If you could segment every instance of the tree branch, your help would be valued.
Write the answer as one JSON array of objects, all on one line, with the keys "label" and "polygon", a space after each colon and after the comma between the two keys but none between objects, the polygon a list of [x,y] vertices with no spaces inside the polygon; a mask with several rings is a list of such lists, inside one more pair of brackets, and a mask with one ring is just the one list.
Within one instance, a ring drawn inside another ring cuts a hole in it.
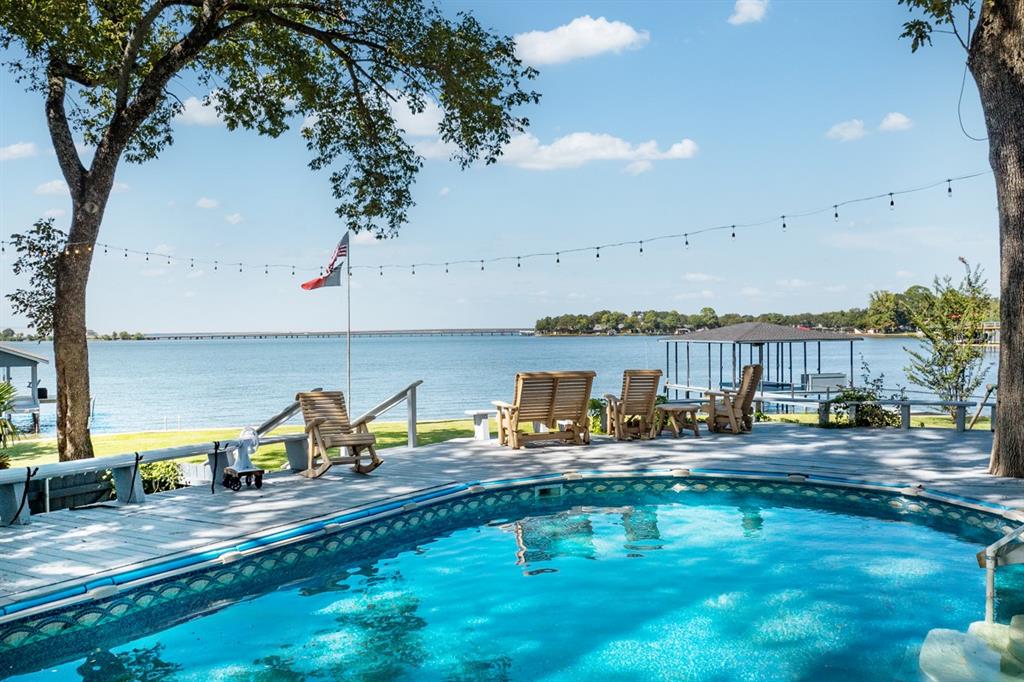
[{"label": "tree branch", "polygon": [[48,126],[55,152],[63,174],[74,196],[80,191],[83,176],[85,171],[76,149],[65,108],[66,83],[64,77],[51,71],[48,77],[48,88],[45,106]]},{"label": "tree branch", "polygon": [[73,81],[85,87],[90,88],[98,86],[101,82],[92,76],[81,66],[67,62],[61,59],[51,57],[48,67],[48,71],[50,75]]},{"label": "tree branch", "polygon": [[135,67],[135,61],[139,50],[152,25],[163,10],[170,4],[164,0],[157,0],[143,16],[134,31],[125,49],[118,78],[115,101],[115,111],[121,111],[125,107],[128,97],[128,88],[131,74]]}]

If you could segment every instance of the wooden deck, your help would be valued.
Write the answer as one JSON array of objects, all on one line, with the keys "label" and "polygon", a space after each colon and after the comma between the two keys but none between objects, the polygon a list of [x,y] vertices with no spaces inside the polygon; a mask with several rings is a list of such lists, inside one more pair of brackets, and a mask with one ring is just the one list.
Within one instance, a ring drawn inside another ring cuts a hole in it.
[{"label": "wooden deck", "polygon": [[989,431],[958,433],[951,430],[827,430],[779,424],[757,425],[753,433],[745,436],[705,435],[701,437],[625,443],[596,439],[590,447],[544,446],[513,451],[490,443],[461,439],[427,447],[383,450],[384,465],[370,476],[358,476],[340,465],[317,481],[286,473],[269,476],[262,490],[229,491],[218,486],[215,495],[205,486],[149,496],[143,505],[101,507],[33,516],[30,525],[0,529],[0,606],[154,560],[162,560],[185,551],[236,543],[251,536],[294,526],[307,519],[343,511],[445,484],[575,470],[624,470],[705,467],[763,472],[820,474],[885,483],[921,484],[928,488],[1024,510],[1024,481],[994,478],[985,473],[991,441]]}]

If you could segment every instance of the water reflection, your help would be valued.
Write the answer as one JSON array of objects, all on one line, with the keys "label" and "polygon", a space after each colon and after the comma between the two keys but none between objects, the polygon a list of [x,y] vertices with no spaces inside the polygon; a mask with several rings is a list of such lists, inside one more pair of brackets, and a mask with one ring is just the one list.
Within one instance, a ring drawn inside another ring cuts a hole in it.
[{"label": "water reflection", "polygon": [[517,565],[549,561],[556,558],[571,557],[590,559],[596,558],[596,548],[593,541],[594,531],[589,515],[580,513],[577,509],[546,516],[527,518],[513,523],[512,530],[517,546]]}]

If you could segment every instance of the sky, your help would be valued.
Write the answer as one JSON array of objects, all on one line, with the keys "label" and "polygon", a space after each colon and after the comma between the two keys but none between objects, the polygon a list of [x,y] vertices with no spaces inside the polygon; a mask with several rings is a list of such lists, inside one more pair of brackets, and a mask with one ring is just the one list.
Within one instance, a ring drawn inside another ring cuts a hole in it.
[{"label": "sky", "polygon": [[[352,328],[531,327],[537,317],[600,310],[675,309],[689,314],[709,305],[720,313],[801,312],[864,306],[873,289],[900,290],[945,274],[960,275],[959,256],[984,267],[993,289],[998,284],[998,225],[994,185],[990,175],[954,183],[950,198],[943,179],[988,170],[988,146],[961,133],[957,109],[965,54],[954,39],[938,34],[934,46],[914,54],[899,34],[908,11],[891,0],[816,3],[739,0],[731,2],[531,2],[441,3],[446,12],[470,11],[495,32],[516,36],[519,57],[539,70],[540,104],[523,107],[530,129],[510,142],[500,163],[459,170],[435,138],[436,112],[395,114],[426,161],[413,189],[416,203],[398,239],[380,242],[357,235],[352,241]],[[298,284],[327,260],[344,229],[335,214],[327,172],[312,172],[299,121],[278,140],[226,129],[197,86],[178,83],[175,93],[187,106],[175,124],[175,143],[156,160],[140,166],[121,163],[99,241],[153,256],[97,251],[89,286],[86,322],[91,329],[156,332],[344,329],[345,288],[302,291]],[[3,70],[0,74],[0,240],[46,216],[67,227],[70,201],[47,135],[40,94],[27,93]],[[478,259],[560,251],[765,220],[768,226],[710,233],[649,243],[575,253],[480,264]],[[960,113],[968,133],[985,136],[976,88],[969,78]],[[942,185],[923,192],[843,206],[836,221],[831,206],[846,200],[933,184]],[[0,259],[0,295],[18,287],[9,247]],[[25,328],[5,300],[0,307],[0,327]],[[475,262],[448,268],[407,265],[458,260]],[[263,272],[263,263],[297,265],[296,276],[287,267]],[[779,216],[826,209],[812,217],[779,220]],[[189,264],[189,258],[221,261],[219,267]]]}]

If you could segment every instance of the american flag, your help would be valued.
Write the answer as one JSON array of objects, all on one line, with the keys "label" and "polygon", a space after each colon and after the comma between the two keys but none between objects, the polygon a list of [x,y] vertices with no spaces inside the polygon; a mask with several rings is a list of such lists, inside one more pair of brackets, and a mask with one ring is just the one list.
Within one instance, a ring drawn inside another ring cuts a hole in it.
[{"label": "american flag", "polygon": [[311,290],[327,286],[341,286],[340,269],[336,269],[340,265],[339,260],[348,257],[349,241],[349,234],[347,231],[337,245],[333,253],[327,266],[325,274],[312,280],[303,283],[301,287],[306,290]]}]

